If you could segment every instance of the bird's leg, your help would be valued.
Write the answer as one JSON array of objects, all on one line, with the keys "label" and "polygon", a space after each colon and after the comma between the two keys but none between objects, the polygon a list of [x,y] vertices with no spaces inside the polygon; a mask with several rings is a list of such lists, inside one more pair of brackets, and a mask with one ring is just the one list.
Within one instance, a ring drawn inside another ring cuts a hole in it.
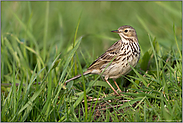
[{"label": "bird's leg", "polygon": [[119,95],[117,92],[112,86],[109,82],[107,77],[105,77],[105,80],[113,90],[115,93],[115,94]]},{"label": "bird's leg", "polygon": [[114,78],[113,80],[114,82],[120,92],[122,92],[115,80]]}]

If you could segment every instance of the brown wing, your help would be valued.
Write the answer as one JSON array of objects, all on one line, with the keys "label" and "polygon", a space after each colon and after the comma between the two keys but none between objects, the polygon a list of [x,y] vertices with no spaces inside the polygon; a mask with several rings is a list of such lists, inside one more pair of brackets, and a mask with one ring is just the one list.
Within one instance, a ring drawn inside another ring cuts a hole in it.
[{"label": "brown wing", "polygon": [[[101,66],[105,64],[110,62],[113,58],[119,54],[122,44],[120,39],[119,41],[115,42],[112,46],[108,48],[106,52],[103,54],[97,59],[89,66],[88,70],[95,69],[100,69]],[[115,61],[116,57],[115,59],[112,61]]]}]

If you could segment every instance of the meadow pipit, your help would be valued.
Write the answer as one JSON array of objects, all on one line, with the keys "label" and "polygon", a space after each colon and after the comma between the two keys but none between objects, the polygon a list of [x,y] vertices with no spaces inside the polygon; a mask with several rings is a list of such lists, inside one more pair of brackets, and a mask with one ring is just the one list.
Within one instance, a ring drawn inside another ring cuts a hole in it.
[{"label": "meadow pipit", "polygon": [[[112,78],[119,91],[121,92],[121,90],[117,84],[115,80],[116,79],[120,77],[121,75],[125,75],[131,71],[131,69],[130,65],[133,67],[135,67],[139,60],[140,56],[140,47],[139,47],[137,35],[135,30],[133,27],[126,25],[118,28],[118,30],[115,30],[111,32],[118,33],[121,38],[121,40],[120,40],[115,43],[103,54],[90,65],[86,72],[83,73],[83,75],[92,74],[101,74],[102,71],[103,73],[104,74],[102,74],[105,78],[105,80],[110,86],[117,95],[118,95],[117,91],[113,88],[111,84],[109,83],[108,78]],[[78,78],[82,76],[80,75],[78,75],[70,79],[65,82],[66,83],[70,81]],[[105,69],[104,73],[103,71]]]}]

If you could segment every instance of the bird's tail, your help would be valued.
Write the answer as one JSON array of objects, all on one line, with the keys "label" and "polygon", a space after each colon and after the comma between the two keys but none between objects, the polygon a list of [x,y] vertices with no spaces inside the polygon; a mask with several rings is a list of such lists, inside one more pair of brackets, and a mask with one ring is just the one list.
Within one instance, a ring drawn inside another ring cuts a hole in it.
[{"label": "bird's tail", "polygon": [[[73,80],[81,77],[81,74],[78,75],[66,81],[65,83],[67,83]],[[85,75],[92,73],[89,71],[87,71],[82,74]]]}]

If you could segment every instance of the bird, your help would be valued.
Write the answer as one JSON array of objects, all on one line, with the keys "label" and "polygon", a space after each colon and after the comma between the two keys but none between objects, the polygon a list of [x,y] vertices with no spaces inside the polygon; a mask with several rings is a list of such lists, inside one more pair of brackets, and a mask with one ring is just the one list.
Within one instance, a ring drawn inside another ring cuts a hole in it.
[{"label": "bird", "polygon": [[[126,25],[120,27],[116,30],[110,32],[118,33],[121,39],[108,48],[105,53],[104,53],[100,56],[88,67],[87,71],[84,72],[83,75],[92,74],[101,74],[101,72],[103,77],[104,75],[105,80],[109,85],[111,87],[115,94],[119,95],[118,93],[112,86],[109,82],[108,79],[113,79],[114,82],[120,92],[122,92],[115,80],[123,75],[125,75],[129,73],[132,69],[131,66],[134,67],[136,66],[140,58],[140,49],[138,41],[137,34],[135,30],[132,26]],[[64,82],[67,83],[80,77],[81,77],[81,74],[80,74]]]}]

